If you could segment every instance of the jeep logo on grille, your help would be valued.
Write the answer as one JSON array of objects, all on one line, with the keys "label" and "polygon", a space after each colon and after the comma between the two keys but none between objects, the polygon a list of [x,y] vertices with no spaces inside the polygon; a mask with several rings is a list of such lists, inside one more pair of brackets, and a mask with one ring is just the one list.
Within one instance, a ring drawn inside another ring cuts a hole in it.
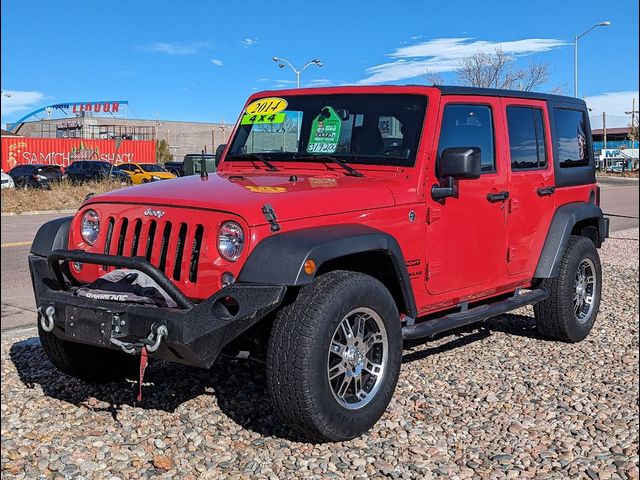
[{"label": "jeep logo on grille", "polygon": [[151,216],[156,217],[159,219],[166,214],[163,210],[155,210],[150,207],[143,213],[145,217],[146,216]]}]

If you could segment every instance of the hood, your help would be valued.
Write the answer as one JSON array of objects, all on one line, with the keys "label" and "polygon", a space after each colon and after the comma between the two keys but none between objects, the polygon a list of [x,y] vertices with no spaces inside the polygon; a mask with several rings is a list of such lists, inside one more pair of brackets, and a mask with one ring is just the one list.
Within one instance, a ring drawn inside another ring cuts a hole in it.
[{"label": "hood", "polygon": [[240,175],[211,173],[206,180],[197,175],[177,178],[170,181],[154,182],[118,190],[90,198],[86,204],[103,203],[132,203],[152,206],[164,205],[202,208],[232,213],[241,216],[251,226],[267,223],[261,209],[266,204],[271,204],[280,222],[311,217],[393,206],[395,202],[391,191],[386,185],[389,179],[370,177],[353,177],[326,174],[316,175],[297,174],[295,180],[291,181],[290,174],[244,174]]}]

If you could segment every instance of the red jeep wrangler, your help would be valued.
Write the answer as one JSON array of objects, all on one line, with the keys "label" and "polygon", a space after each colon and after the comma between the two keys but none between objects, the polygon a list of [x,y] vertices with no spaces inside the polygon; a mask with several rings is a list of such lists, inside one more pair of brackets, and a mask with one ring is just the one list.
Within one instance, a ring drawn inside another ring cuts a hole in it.
[{"label": "red jeep wrangler", "polygon": [[[240,116],[217,172],[127,188],[87,199],[75,216],[48,222],[37,233],[29,259],[39,316],[40,341],[53,364],[72,376],[100,382],[126,374],[142,355],[209,369],[229,342],[250,337],[266,341],[267,382],[275,410],[284,422],[314,439],[340,441],[358,436],[372,427],[385,410],[393,394],[401,364],[403,339],[429,337],[533,303],[538,330],[549,338],[574,343],[586,337],[596,320],[603,281],[597,249],[608,235],[608,223],[600,209],[587,107],[581,99],[542,94],[458,87],[382,86],[290,90],[253,94]],[[123,270],[129,276],[143,275],[168,303],[130,300],[119,281],[111,294],[104,275]]]}]

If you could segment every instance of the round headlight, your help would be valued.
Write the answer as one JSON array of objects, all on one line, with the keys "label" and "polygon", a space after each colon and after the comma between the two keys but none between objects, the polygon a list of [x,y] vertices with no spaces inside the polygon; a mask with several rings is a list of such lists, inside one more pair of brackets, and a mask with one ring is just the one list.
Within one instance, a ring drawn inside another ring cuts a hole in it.
[{"label": "round headlight", "polygon": [[100,226],[99,218],[98,214],[95,210],[89,209],[83,214],[81,224],[81,234],[82,238],[87,244],[92,245],[94,244],[98,237]]},{"label": "round headlight", "polygon": [[218,233],[217,245],[218,251],[223,258],[229,261],[236,261],[240,256],[242,252],[244,244],[244,233],[241,226],[237,223],[232,221],[229,221],[222,224]]}]

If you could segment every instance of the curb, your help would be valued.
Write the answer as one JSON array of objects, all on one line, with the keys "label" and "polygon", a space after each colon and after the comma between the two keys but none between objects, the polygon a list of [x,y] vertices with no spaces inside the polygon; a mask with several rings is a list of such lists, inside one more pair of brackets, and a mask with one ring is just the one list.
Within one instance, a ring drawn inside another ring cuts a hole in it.
[{"label": "curb", "polygon": [[17,216],[24,215],[32,215],[55,214],[72,214],[77,212],[77,209],[67,209],[65,210],[44,210],[28,211],[19,213],[11,212],[2,212],[1,215],[3,217]]}]

